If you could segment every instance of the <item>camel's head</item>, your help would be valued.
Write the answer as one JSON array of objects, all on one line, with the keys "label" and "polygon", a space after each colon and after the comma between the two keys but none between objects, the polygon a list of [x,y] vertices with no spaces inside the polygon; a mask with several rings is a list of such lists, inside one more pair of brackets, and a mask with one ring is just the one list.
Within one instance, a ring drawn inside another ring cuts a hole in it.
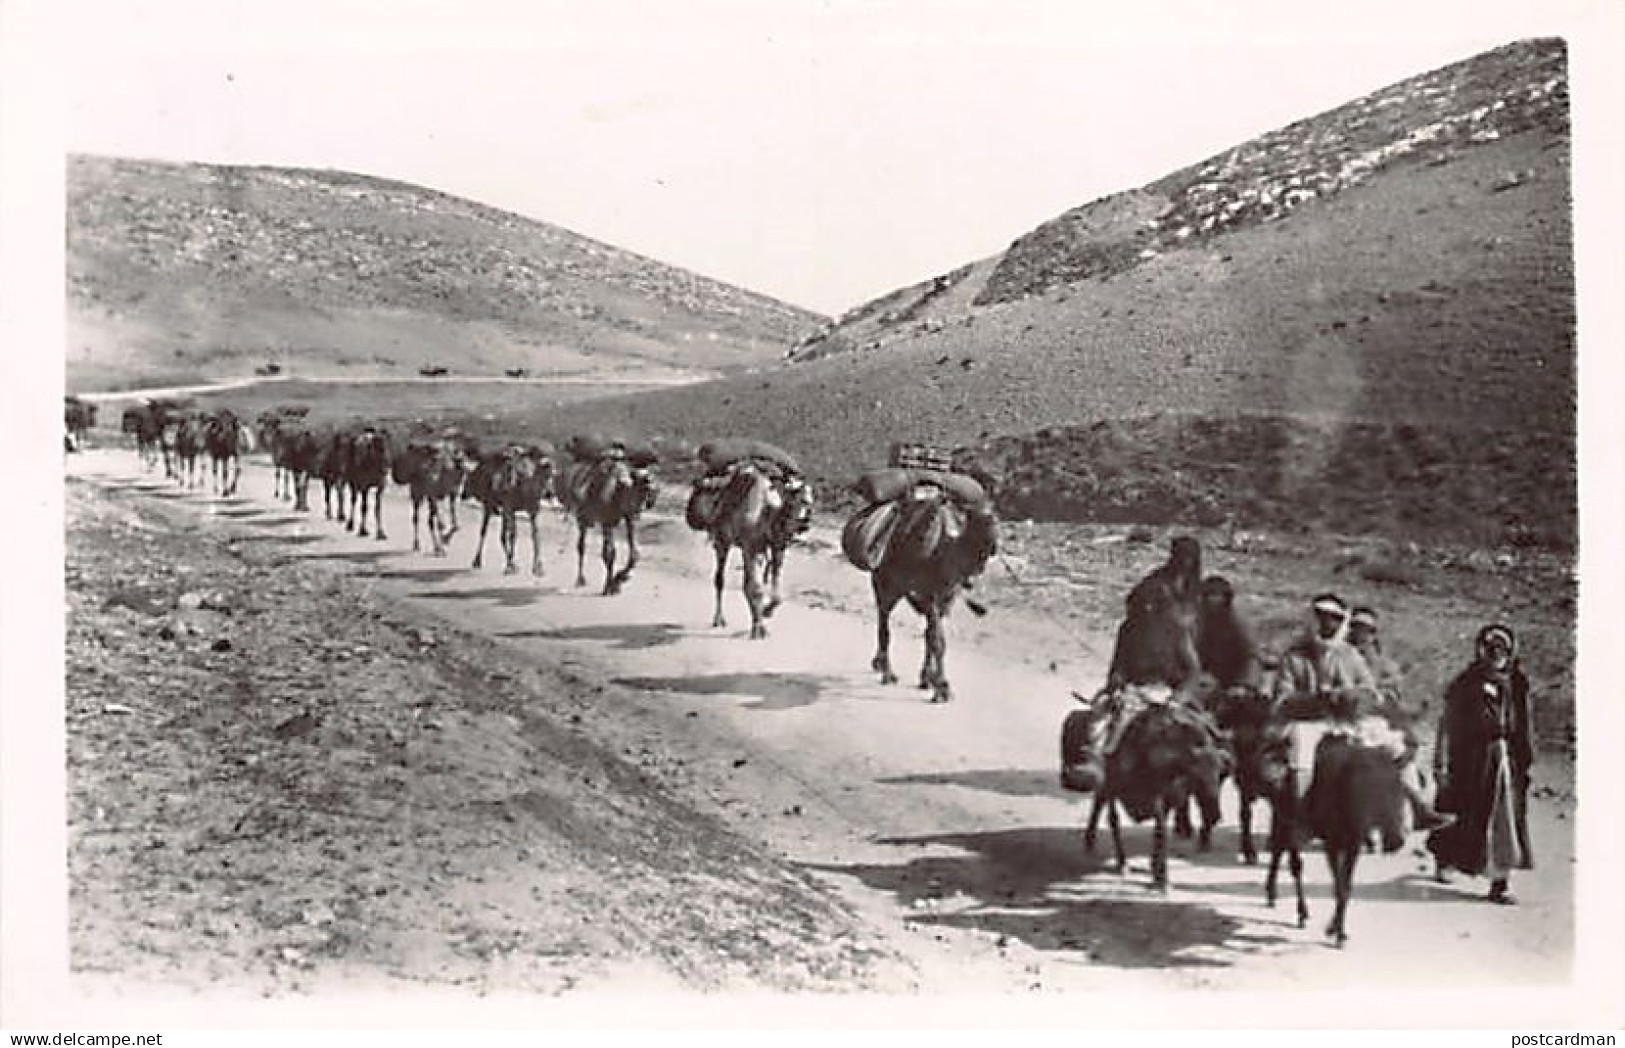
[{"label": "camel's head", "polygon": [[783,505],[780,516],[786,534],[792,536],[799,535],[810,529],[814,503],[813,491],[810,485],[798,477],[792,477],[782,486]]},{"label": "camel's head", "polygon": [[631,465],[627,467],[630,486],[633,493],[632,505],[637,513],[653,509],[656,503],[657,489],[652,465]]}]

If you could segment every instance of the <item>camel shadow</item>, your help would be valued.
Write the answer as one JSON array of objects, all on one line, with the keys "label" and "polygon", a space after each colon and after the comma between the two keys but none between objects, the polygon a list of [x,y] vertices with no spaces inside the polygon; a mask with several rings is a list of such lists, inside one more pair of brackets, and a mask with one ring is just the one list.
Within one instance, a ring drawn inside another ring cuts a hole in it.
[{"label": "camel shadow", "polygon": [[1052,797],[1067,796],[1067,792],[1059,785],[1057,772],[1049,770],[981,769],[949,772],[918,773],[879,779],[879,783],[889,785],[942,785],[959,786],[1008,796],[1025,797],[1035,796]]},{"label": "camel shadow", "polygon": [[423,583],[431,583],[444,580],[464,573],[464,568],[448,566],[435,568],[390,569],[376,572],[375,577],[380,579],[401,580]]},{"label": "camel shadow", "polygon": [[[281,516],[259,519],[248,519],[239,521],[247,526],[268,528],[303,522],[306,518],[298,516]],[[240,517],[244,514],[229,514],[231,516]]]},{"label": "camel shadow", "polygon": [[[244,535],[236,537],[232,541],[240,543],[263,542],[270,543],[277,542],[293,544],[307,544],[321,541],[323,536],[316,534],[294,535],[272,534],[267,533]],[[320,554],[306,555],[310,559],[321,556]]]},{"label": "camel shadow", "polygon": [[554,629],[520,630],[501,632],[497,636],[512,639],[586,640],[612,642],[614,648],[628,650],[646,649],[676,643],[689,633],[681,627],[667,623],[656,624],[591,625]]},{"label": "camel shadow", "polygon": [[701,695],[754,695],[757,701],[747,703],[744,708],[756,710],[786,710],[814,704],[830,685],[840,683],[838,678],[802,673],[721,673],[676,677],[636,677],[618,678],[613,683],[647,691]]},{"label": "camel shadow", "polygon": [[[363,564],[374,564],[383,559],[397,555],[397,551],[387,550],[363,550],[359,551],[341,551],[319,552],[305,555],[302,559],[327,560]],[[321,535],[288,537],[289,540],[312,541],[320,539]],[[265,536],[273,539],[281,536]]]},{"label": "camel shadow", "polygon": [[420,590],[410,595],[414,597],[442,600],[470,601],[475,600],[487,600],[505,607],[523,607],[536,603],[544,593],[536,588],[485,587],[459,590]]},{"label": "camel shadow", "polygon": [[924,855],[894,864],[805,864],[808,869],[854,877],[869,887],[889,893],[911,910],[910,924],[978,931],[1021,941],[1038,950],[1079,952],[1093,962],[1133,968],[1225,967],[1237,956],[1290,941],[1248,928],[1242,921],[1201,904],[1164,895],[1116,877],[1104,858],[1086,852],[1076,828],[1025,827],[985,832],[882,839],[879,843],[904,847],[949,846],[968,853],[954,856]]},{"label": "camel shadow", "polygon": [[244,507],[242,508],[229,508],[217,510],[217,515],[232,518],[248,518],[265,515],[269,510],[257,507]]}]

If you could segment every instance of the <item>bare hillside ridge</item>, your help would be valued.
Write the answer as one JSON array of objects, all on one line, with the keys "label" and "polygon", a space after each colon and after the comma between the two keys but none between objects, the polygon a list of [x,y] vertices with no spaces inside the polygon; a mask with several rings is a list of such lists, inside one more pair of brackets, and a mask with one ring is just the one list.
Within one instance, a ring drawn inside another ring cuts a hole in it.
[{"label": "bare hillside ridge", "polygon": [[306,374],[363,368],[394,375],[433,363],[461,373],[493,373],[509,367],[566,372],[652,364],[717,372],[771,359],[822,318],[811,312],[579,236],[564,229],[422,187],[344,172],[189,164],[76,155],[68,165],[69,377],[237,376],[272,359]]}]

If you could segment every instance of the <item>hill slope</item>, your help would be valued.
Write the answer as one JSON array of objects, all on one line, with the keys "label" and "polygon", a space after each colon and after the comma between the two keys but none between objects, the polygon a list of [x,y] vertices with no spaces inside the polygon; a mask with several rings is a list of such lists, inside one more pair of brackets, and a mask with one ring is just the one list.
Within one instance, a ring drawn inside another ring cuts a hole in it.
[{"label": "hill slope", "polygon": [[337,172],[183,164],[78,156],[67,165],[68,377],[70,389],[238,377],[273,359],[298,375],[411,374],[428,363],[459,373],[495,374],[515,366],[542,373],[664,368],[719,372],[773,359],[821,318],[810,312],[599,243],[560,228],[409,184]]},{"label": "hill slope", "polygon": [[1565,47],[1558,41],[1524,41],[1420,77],[1255,140],[1147,186],[1073,211],[1017,240],[1008,251],[861,307],[792,352],[793,362],[758,374],[566,411],[555,425],[609,425],[700,440],[727,430],[784,441],[822,481],[846,481],[900,438],[958,445],[996,480],[1006,514],[1073,519],[1219,520],[1568,545],[1575,531],[1575,316]]}]

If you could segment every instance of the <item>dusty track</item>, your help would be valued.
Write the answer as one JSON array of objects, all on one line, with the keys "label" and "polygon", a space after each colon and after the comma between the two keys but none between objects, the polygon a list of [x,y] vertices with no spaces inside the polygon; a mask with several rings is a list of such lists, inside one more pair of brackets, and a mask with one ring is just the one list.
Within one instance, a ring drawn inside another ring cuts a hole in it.
[{"label": "dusty track", "polygon": [[[556,515],[543,522],[545,577],[503,576],[494,526],[482,572],[467,570],[478,517],[465,505],[449,559],[410,554],[410,511],[397,491],[386,499],[387,542],[350,536],[316,512],[301,517],[270,499],[270,471],[256,461],[244,468],[242,499],[229,507],[143,474],[129,451],[96,451],[69,457],[68,474],[102,485],[144,488],[222,529],[285,545],[287,556],[341,565],[378,600],[405,617],[490,638],[522,659],[568,670],[586,703],[584,731],[654,771],[651,786],[721,814],[728,826],[834,887],[868,928],[916,969],[915,987],[933,992],[969,990],[1462,988],[1494,984],[1524,987],[1567,981],[1573,938],[1573,803],[1537,797],[1531,813],[1541,868],[1517,882],[1523,906],[1504,910],[1477,901],[1483,883],[1437,886],[1412,850],[1362,859],[1347,950],[1328,949],[1319,933],[1328,912],[1328,879],[1319,853],[1306,856],[1312,923],[1303,931],[1261,903],[1262,870],[1235,861],[1233,794],[1211,854],[1193,855],[1189,842],[1175,841],[1169,895],[1147,888],[1148,829],[1129,830],[1130,870],[1122,878],[1080,846],[1085,804],[1056,784],[1056,730],[1069,705],[1067,680],[1101,670],[1087,660],[1055,673],[1047,655],[1059,627],[1036,613],[1006,606],[981,622],[958,616],[950,626],[949,672],[958,696],[950,706],[931,706],[911,687],[881,687],[868,671],[873,625],[861,614],[864,580],[841,561],[826,529],[790,560],[787,598],[765,641],[744,640],[745,610],[731,577],[727,629],[710,630],[710,554],[668,499],[645,529],[645,558],[624,595],[603,599],[595,538],[589,541],[586,590],[574,588],[574,535]],[[906,681],[919,656],[917,625],[902,611],[894,657]]]}]

